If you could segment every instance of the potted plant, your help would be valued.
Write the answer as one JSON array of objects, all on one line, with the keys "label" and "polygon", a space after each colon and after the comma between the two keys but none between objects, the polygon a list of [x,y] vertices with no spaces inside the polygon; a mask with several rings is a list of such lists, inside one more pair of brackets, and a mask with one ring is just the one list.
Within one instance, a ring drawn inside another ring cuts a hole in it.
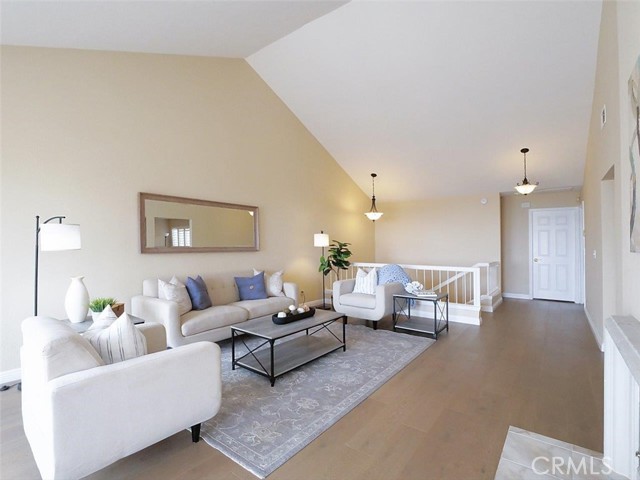
[{"label": "potted plant", "polygon": [[348,260],[352,254],[348,247],[351,244],[334,240],[329,248],[327,257],[321,256],[320,261],[320,265],[318,271],[323,273],[324,277],[332,271],[334,271],[338,280],[340,280],[340,270],[347,270],[351,264]]},{"label": "potted plant", "polygon": [[114,298],[106,297],[99,297],[101,298],[96,298],[90,302],[89,307],[94,321],[106,307],[109,306],[113,307],[117,302]]}]

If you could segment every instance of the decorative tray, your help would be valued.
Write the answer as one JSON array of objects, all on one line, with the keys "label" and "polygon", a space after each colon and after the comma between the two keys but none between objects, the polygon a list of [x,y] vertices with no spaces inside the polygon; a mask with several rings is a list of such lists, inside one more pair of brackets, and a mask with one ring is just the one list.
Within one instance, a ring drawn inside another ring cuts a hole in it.
[{"label": "decorative tray", "polygon": [[306,318],[311,317],[315,314],[315,308],[311,307],[307,312],[292,314],[290,314],[285,317],[278,317],[277,314],[272,315],[272,319],[273,323],[280,325],[289,323]]}]

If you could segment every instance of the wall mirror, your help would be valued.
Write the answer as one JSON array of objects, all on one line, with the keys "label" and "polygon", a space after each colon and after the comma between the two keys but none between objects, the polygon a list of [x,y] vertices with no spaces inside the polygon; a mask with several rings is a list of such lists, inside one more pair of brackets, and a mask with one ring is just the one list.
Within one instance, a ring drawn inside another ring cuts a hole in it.
[{"label": "wall mirror", "polygon": [[255,251],[259,250],[258,207],[146,193],[139,193],[141,253],[150,253],[221,252],[226,251]]}]

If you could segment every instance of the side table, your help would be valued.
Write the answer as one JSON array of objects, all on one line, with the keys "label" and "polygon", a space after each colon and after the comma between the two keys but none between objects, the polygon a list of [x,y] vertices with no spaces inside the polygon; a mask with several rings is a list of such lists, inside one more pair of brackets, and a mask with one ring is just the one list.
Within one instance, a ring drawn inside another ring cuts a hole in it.
[{"label": "side table", "polygon": [[[65,324],[70,326],[76,332],[81,334],[87,331],[93,324],[93,320],[91,316],[89,316],[83,322],[79,323],[73,323],[66,319],[60,319],[61,322]],[[139,317],[134,316],[129,313],[129,316],[135,324],[141,324],[145,322],[145,320]]]},{"label": "side table", "polygon": [[[393,319],[394,331],[401,330],[417,332],[427,334],[437,340],[438,334],[444,330],[449,330],[449,298],[448,293],[441,293],[434,297],[429,297],[406,294],[393,294]],[[422,317],[412,316],[411,310],[412,304],[417,301],[426,302],[433,302],[433,319],[428,319]]]}]

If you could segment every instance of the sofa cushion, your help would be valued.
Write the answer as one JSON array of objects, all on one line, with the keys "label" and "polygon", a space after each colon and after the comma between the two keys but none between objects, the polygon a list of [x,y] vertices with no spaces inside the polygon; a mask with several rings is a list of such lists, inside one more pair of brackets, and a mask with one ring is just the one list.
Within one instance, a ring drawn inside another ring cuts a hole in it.
[{"label": "sofa cushion", "polygon": [[263,272],[251,277],[235,277],[235,281],[238,288],[240,300],[249,300],[266,299],[267,297],[264,281],[264,272]]},{"label": "sofa cushion", "polygon": [[344,294],[340,296],[340,303],[343,305],[362,308],[375,309],[376,305],[376,296],[367,294],[357,293],[350,293],[348,294]]},{"label": "sofa cushion", "polygon": [[368,273],[358,267],[354,288],[352,293],[362,293],[364,294],[375,295],[377,284],[377,272],[376,268],[371,269]]},{"label": "sofa cushion", "polygon": [[178,311],[180,315],[182,315],[192,310],[192,304],[185,285],[180,282],[174,275],[168,283],[158,278],[158,288],[159,298],[172,301],[178,302]]},{"label": "sofa cushion", "polygon": [[126,312],[106,328],[95,330],[89,330],[83,335],[95,349],[106,364],[111,364],[120,362],[147,354],[146,336],[138,330]]},{"label": "sofa cushion", "polygon": [[93,323],[89,328],[89,330],[97,330],[109,327],[116,321],[118,317],[115,313],[110,305],[107,305],[104,309],[93,322]]},{"label": "sofa cushion", "polygon": [[250,319],[273,314],[285,309],[294,302],[292,299],[287,297],[270,297],[264,299],[239,301],[232,304],[237,307],[241,307],[247,311]]},{"label": "sofa cushion", "polygon": [[182,335],[189,336],[246,321],[248,317],[247,311],[236,306],[230,305],[217,305],[204,310],[193,310],[180,317]]},{"label": "sofa cushion", "polygon": [[192,305],[194,310],[203,310],[212,306],[212,302],[208,293],[207,285],[199,274],[195,279],[188,277],[186,284],[187,291],[191,299]]},{"label": "sofa cushion", "polygon": [[[283,289],[283,277],[284,270],[280,270],[270,274],[264,274],[266,292],[269,297],[280,296],[285,296]],[[257,270],[254,267],[253,272],[254,276],[259,274],[263,271]]]}]

